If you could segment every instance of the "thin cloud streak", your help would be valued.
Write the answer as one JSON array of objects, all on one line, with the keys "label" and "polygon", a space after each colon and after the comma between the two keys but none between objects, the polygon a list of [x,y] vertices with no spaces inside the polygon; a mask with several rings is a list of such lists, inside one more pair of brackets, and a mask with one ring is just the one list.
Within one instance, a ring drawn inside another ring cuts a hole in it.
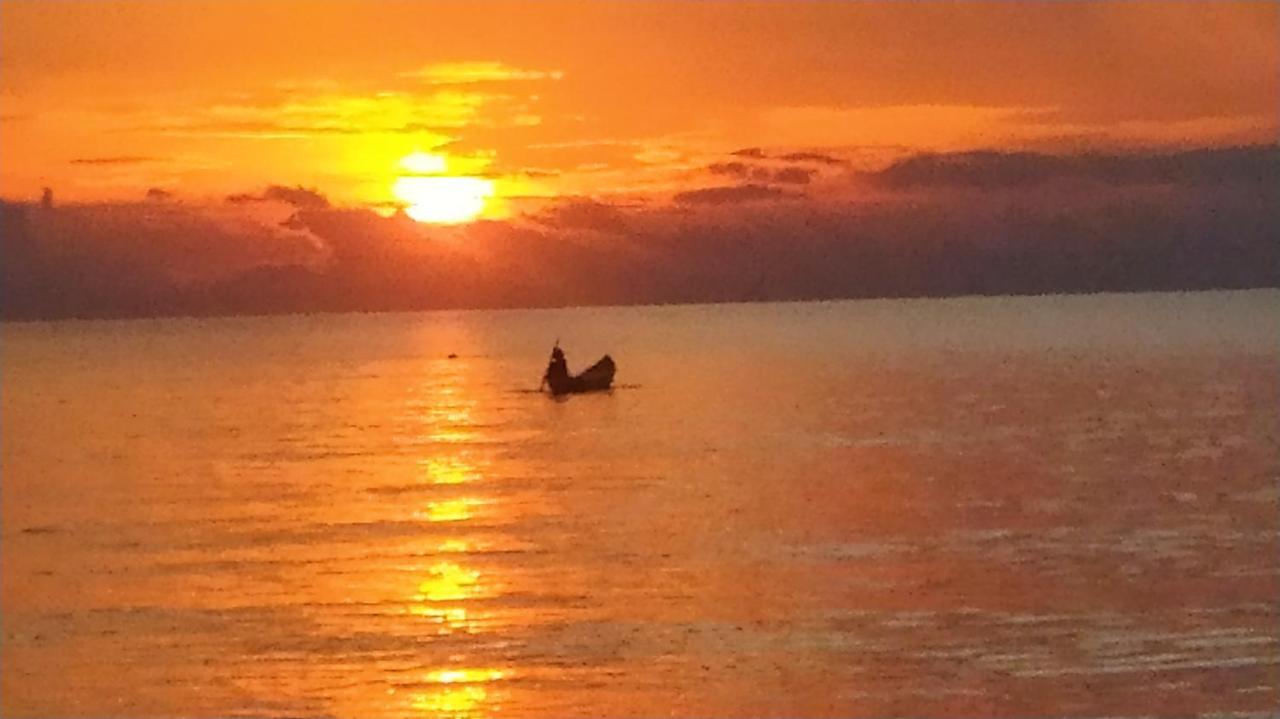
[{"label": "thin cloud streak", "polygon": [[564,72],[523,69],[511,66],[499,61],[473,61],[469,62],[435,63],[416,70],[400,73],[400,77],[416,79],[432,85],[463,85],[500,82],[551,80],[559,80],[564,76]]},{"label": "thin cloud streak", "polygon": [[139,156],[112,156],[106,157],[74,158],[68,162],[74,165],[102,166],[107,165],[115,166],[120,165],[132,165],[150,163],[159,161],[155,158]]}]

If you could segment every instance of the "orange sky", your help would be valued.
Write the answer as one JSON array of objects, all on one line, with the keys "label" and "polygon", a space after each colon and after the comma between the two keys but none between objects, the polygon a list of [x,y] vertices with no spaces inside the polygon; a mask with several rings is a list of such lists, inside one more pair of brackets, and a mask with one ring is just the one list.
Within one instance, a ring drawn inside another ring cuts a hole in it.
[{"label": "orange sky", "polygon": [[503,216],[540,197],[667,194],[705,182],[702,169],[738,148],[757,146],[779,151],[819,150],[872,167],[909,152],[983,147],[1096,148],[1215,145],[1275,141],[1280,97],[1280,5],[1273,3],[724,3],[84,2],[5,2],[0,7],[1,197],[30,199],[50,185],[62,201],[134,200],[154,186],[180,197],[217,198],[274,184],[313,186],[341,205],[392,204],[403,157],[416,150],[444,155],[447,173],[495,180],[486,215]]}]

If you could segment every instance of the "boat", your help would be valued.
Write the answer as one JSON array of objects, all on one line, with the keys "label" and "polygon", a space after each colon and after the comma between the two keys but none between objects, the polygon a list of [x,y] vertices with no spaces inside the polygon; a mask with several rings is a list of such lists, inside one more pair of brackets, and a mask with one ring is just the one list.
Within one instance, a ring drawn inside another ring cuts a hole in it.
[{"label": "boat", "polygon": [[610,389],[616,370],[616,365],[610,356],[606,354],[597,362],[577,375],[569,375],[563,352],[557,346],[553,348],[550,362],[543,380],[553,396],[606,390]]}]

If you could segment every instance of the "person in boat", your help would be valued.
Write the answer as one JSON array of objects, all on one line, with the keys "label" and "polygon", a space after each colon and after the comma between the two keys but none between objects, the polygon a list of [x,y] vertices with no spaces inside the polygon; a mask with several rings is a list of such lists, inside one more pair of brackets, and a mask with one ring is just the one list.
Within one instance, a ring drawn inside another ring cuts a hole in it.
[{"label": "person in boat", "polygon": [[550,362],[543,379],[544,384],[548,384],[552,387],[553,391],[561,391],[560,388],[567,387],[570,381],[570,376],[567,367],[567,363],[564,354],[560,348],[557,346],[553,348]]}]

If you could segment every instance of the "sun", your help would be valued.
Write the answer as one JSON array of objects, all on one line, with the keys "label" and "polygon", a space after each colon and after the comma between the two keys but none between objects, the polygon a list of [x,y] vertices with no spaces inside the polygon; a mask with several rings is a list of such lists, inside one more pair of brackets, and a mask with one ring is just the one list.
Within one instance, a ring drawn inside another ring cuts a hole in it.
[{"label": "sun", "polygon": [[494,182],[478,177],[446,175],[447,163],[443,156],[419,152],[415,152],[402,158],[400,165],[412,174],[401,175],[392,187],[394,195],[407,204],[405,211],[410,218],[420,222],[440,224],[456,224],[474,220],[484,211],[487,200],[494,195]]},{"label": "sun", "polygon": [[493,183],[488,180],[472,177],[434,176],[406,176],[398,179],[393,187],[393,191],[398,198],[408,204],[405,211],[408,216],[420,222],[451,224],[466,222],[477,218],[485,208],[486,200],[493,195]]}]

